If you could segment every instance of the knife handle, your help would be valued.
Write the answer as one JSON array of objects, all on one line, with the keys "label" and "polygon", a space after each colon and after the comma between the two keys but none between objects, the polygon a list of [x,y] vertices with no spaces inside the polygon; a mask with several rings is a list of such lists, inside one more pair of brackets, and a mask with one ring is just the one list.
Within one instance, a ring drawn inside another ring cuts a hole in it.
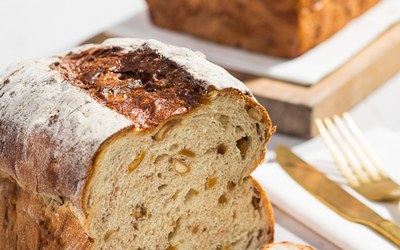
[{"label": "knife handle", "polygon": [[399,247],[400,247],[400,227],[396,224],[390,221],[386,220],[382,219],[384,220],[381,220],[377,223],[368,223],[368,225],[391,241]]}]

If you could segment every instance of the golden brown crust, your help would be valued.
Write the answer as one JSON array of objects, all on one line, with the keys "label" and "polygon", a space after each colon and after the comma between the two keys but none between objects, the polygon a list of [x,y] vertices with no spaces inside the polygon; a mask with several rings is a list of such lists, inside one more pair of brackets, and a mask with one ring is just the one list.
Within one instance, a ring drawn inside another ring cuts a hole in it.
[{"label": "golden brown crust", "polygon": [[212,85],[208,85],[201,81],[196,79],[173,61],[169,60],[149,49],[142,49],[134,51],[124,52],[120,46],[93,48],[76,53],[70,53],[62,57],[50,67],[59,71],[71,83],[81,88],[100,103],[132,120],[135,128],[139,130],[156,127],[161,122],[174,115],[183,114],[205,102],[208,91],[214,89]]},{"label": "golden brown crust", "polygon": [[90,249],[93,241],[86,235],[78,221],[66,206],[58,204],[54,201],[44,199],[38,195],[27,192],[10,180],[6,178],[0,178],[0,219],[1,217],[0,235],[1,249]]},{"label": "golden brown crust", "polygon": [[274,227],[275,223],[274,219],[274,215],[272,205],[265,191],[258,182],[254,178],[250,176],[251,181],[253,182],[257,190],[259,191],[262,198],[265,202],[265,206],[267,210],[266,216],[267,215],[268,216],[268,220],[269,224],[268,227],[270,231],[266,232],[268,241],[264,243],[267,244],[272,243],[274,240],[274,232],[275,234]]},{"label": "golden brown crust", "polygon": [[231,0],[172,0],[168,1],[160,0],[147,0],[149,6],[151,19],[157,25],[167,28],[182,31],[221,43],[275,56],[290,57],[298,56],[328,38],[354,18],[363,13],[379,0],[340,0],[336,1],[330,0],[255,0],[251,1]]},{"label": "golden brown crust", "polygon": [[266,146],[270,140],[272,136],[276,131],[277,130],[277,126],[273,124],[271,119],[268,113],[265,108],[252,99],[247,97],[245,97],[247,101],[248,102],[255,107],[258,107],[258,109],[263,115],[263,120],[262,120],[265,126],[266,132],[265,137],[266,139],[263,146],[263,151],[259,160],[254,164],[253,169],[254,170],[262,163],[264,162],[267,151],[267,147]]}]

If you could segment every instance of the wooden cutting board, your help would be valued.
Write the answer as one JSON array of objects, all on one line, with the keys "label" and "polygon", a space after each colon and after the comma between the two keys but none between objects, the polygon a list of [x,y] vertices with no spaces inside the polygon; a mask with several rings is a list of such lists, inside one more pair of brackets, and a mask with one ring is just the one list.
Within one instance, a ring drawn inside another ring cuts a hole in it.
[{"label": "wooden cutting board", "polygon": [[[337,70],[313,86],[304,86],[278,80],[230,71],[234,75],[245,83],[252,91],[262,105],[267,109],[271,116],[273,122],[278,128],[278,132],[281,133],[305,138],[309,138],[317,134],[316,129],[313,122],[315,118],[329,116],[347,111],[384,83],[393,75],[400,70],[400,24],[397,24],[388,30],[357,55]],[[87,43],[97,43],[111,37],[110,34],[102,33],[84,42]]]}]

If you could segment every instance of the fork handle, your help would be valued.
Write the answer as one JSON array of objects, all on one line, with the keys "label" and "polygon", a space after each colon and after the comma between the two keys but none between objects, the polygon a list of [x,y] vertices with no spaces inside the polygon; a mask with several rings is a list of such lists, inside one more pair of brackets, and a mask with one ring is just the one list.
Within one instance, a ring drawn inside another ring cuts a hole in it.
[{"label": "fork handle", "polygon": [[400,227],[396,224],[388,220],[387,220],[381,219],[383,220],[378,221],[378,223],[370,223],[372,222],[365,223],[379,233],[384,236],[395,244],[399,247],[400,247]]}]

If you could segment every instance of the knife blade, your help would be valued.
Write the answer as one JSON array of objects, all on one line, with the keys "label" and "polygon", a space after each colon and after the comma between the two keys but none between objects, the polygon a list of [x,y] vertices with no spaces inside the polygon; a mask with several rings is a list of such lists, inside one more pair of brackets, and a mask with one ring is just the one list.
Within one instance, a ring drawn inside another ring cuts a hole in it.
[{"label": "knife blade", "polygon": [[400,227],[394,223],[383,218],[350,194],[335,182],[329,179],[322,173],[304,161],[296,155],[288,148],[284,146],[278,146],[275,150],[277,161],[286,172],[299,184],[320,201],[338,214],[348,220],[362,224],[369,227],[388,239],[400,248]]}]

